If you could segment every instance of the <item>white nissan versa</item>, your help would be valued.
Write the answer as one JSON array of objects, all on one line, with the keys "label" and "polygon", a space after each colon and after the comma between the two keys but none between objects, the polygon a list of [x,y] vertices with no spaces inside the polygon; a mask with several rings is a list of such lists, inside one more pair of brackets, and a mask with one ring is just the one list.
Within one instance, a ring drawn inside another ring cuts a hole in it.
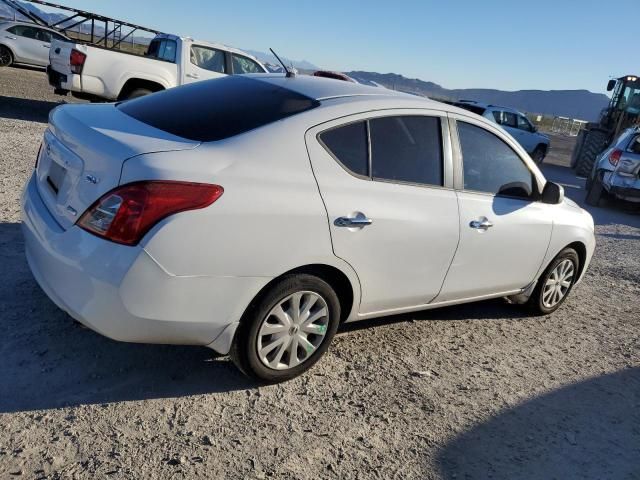
[{"label": "white nissan versa", "polygon": [[63,106],[52,111],[34,172],[25,189],[22,214],[27,258],[34,276],[51,299],[74,318],[105,336],[122,341],[204,345],[231,357],[242,371],[266,383],[289,379],[308,369],[323,355],[341,322],[505,296],[544,315],[557,309],[584,274],[595,247],[593,218],[564,196],[562,187],[547,181],[521,146],[496,124],[462,109],[417,97],[343,81],[307,76],[287,78],[268,74],[229,77],[197,83],[117,104]]}]

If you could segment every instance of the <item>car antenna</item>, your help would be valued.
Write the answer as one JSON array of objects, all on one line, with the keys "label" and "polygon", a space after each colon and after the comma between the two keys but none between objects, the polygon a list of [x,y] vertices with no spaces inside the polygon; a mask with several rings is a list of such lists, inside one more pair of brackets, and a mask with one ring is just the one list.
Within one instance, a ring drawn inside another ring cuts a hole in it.
[{"label": "car antenna", "polygon": [[270,49],[271,53],[273,54],[285,70],[287,79],[288,78],[295,77],[297,74],[297,70],[291,64],[291,67],[287,67],[285,64],[271,47]]}]

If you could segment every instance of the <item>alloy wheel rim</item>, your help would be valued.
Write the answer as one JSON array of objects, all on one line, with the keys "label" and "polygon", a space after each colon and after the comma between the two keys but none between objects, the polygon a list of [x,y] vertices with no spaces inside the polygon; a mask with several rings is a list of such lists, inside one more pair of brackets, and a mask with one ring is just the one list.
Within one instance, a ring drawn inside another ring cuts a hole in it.
[{"label": "alloy wheel rim", "polygon": [[324,341],[329,323],[329,311],[326,301],[318,293],[310,291],[301,291],[290,295],[278,302],[264,318],[259,330],[257,340],[257,352],[262,363],[269,368],[276,370],[287,370],[295,367],[308,360]]},{"label": "alloy wheel rim", "polygon": [[547,308],[552,308],[559,304],[564,299],[570,288],[573,282],[575,270],[573,262],[569,259],[565,259],[558,264],[547,278],[543,289],[542,300],[543,305]]}]

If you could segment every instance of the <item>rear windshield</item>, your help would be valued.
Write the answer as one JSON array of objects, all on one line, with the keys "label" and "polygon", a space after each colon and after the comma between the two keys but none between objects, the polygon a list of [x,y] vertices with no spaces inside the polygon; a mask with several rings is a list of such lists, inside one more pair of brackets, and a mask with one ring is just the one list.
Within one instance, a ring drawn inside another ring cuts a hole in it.
[{"label": "rear windshield", "polygon": [[217,79],[197,82],[117,104],[117,108],[124,113],[140,121],[174,135],[196,141],[207,142],[225,139],[314,108],[319,105],[318,101],[293,91],[258,80],[240,76],[230,76]]}]

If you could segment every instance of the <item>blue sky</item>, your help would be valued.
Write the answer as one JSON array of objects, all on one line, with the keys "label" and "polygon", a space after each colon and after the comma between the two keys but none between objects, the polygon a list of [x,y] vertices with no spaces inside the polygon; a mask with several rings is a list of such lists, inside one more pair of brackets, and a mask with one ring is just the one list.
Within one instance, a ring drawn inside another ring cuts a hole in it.
[{"label": "blue sky", "polygon": [[61,4],[77,7],[173,33],[224,43],[242,48],[266,51],[271,47],[288,58],[309,61],[324,68],[400,73],[408,77],[433,81],[448,88],[551,89],[585,89],[603,93],[608,77],[640,72],[638,58],[630,48],[637,43],[637,29],[621,24],[627,19],[633,22],[640,7],[638,0],[615,0],[615,8],[597,0],[456,0],[415,0],[377,1],[327,0],[319,1],[297,0],[262,1],[256,0],[57,0]]}]

